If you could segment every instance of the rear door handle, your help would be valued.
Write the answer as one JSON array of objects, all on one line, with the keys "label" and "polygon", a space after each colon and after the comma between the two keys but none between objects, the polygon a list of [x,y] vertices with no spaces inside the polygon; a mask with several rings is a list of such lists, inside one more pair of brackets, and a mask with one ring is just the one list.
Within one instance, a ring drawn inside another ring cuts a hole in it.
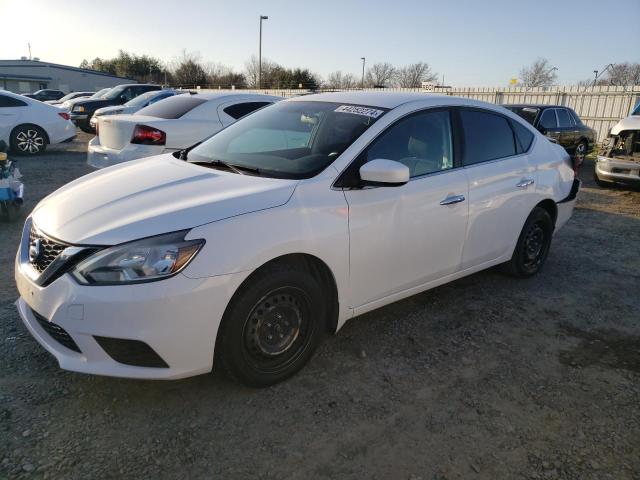
[{"label": "rear door handle", "polygon": [[458,203],[465,201],[465,196],[463,195],[451,195],[453,196],[448,196],[440,202],[440,205],[450,205]]},{"label": "rear door handle", "polygon": [[534,180],[530,178],[525,178],[527,179],[522,179],[518,184],[517,182],[516,187],[521,188],[526,188],[529,186],[534,184]]}]

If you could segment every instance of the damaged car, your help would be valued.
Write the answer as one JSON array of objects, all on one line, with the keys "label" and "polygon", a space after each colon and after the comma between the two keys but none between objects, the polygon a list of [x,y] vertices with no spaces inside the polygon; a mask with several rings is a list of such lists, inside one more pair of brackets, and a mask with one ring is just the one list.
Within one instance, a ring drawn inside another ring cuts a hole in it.
[{"label": "damaged car", "polygon": [[600,187],[607,187],[619,183],[640,185],[640,104],[638,104],[630,116],[621,120],[610,131],[600,150],[595,163],[594,180]]}]

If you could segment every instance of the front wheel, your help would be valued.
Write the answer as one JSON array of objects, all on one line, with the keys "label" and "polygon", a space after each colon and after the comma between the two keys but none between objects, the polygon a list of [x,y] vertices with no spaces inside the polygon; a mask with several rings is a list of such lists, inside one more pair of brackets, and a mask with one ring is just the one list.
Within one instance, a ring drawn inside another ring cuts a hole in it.
[{"label": "front wheel", "polygon": [[261,270],[247,281],[236,293],[223,317],[217,342],[216,354],[230,375],[245,385],[253,387],[266,387],[284,380],[294,374],[304,366],[311,357],[321,338],[325,328],[326,310],[321,284],[311,273],[291,265],[277,264]]},{"label": "front wheel", "polygon": [[524,278],[530,277],[539,272],[547,258],[550,247],[553,230],[553,222],[548,212],[544,209],[539,207],[535,207],[527,219],[522,230],[513,254],[511,260],[504,265],[504,270],[511,275]]}]

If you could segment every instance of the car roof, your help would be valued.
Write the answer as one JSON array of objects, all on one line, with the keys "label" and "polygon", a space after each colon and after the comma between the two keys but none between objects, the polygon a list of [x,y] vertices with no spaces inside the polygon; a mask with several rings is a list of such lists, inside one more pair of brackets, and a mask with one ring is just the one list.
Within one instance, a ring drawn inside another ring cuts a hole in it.
[{"label": "car roof", "polygon": [[536,104],[532,103],[530,104],[503,104],[504,107],[508,108],[512,107],[525,108],[537,108],[541,109],[554,108],[571,108],[563,105],[541,104]]},{"label": "car roof", "polygon": [[[251,98],[269,100],[280,100],[284,97],[279,96],[256,93],[220,92],[222,93],[198,93],[192,95],[198,98],[202,98],[208,101],[215,100],[233,100],[247,98]],[[175,91],[180,92],[180,89]]]},{"label": "car roof", "polygon": [[469,98],[435,94],[414,92],[410,93],[398,92],[382,92],[350,91],[348,92],[335,92],[315,94],[299,96],[288,99],[285,101],[315,101],[361,105],[389,109],[393,109],[402,105],[412,103],[416,103],[423,107],[438,106],[474,106],[494,110],[502,110],[502,106]]}]

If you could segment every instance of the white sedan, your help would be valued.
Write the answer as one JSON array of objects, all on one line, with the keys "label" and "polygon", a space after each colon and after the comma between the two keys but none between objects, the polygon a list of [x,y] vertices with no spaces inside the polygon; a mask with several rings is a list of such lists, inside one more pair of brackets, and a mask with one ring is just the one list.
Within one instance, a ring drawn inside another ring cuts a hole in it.
[{"label": "white sedan", "polygon": [[201,141],[245,115],[263,107],[282,100],[282,97],[257,94],[237,93],[206,93],[194,95],[180,95],[169,98],[143,108],[133,115],[97,116],[97,136],[90,141],[88,147],[88,164],[95,168],[101,168],[136,159],[184,149]]},{"label": "white sedan", "polygon": [[349,318],[498,264],[517,278],[538,274],[548,256],[553,234],[570,219],[580,186],[567,153],[513,113],[501,107],[469,99],[411,94],[344,92],[291,98],[259,111],[226,128],[189,151],[145,159],[93,173],[68,184],[42,201],[26,221],[15,265],[19,313],[30,332],[68,370],[104,375],[151,379],[173,379],[209,372],[216,361],[238,380],[252,386],[268,386],[295,374],[309,359],[325,332],[337,332]]},{"label": "white sedan", "polygon": [[30,98],[0,89],[0,139],[9,144],[13,152],[23,155],[34,155],[44,152],[47,145],[71,141],[76,135],[75,125],[70,121],[69,113],[58,108]]}]

